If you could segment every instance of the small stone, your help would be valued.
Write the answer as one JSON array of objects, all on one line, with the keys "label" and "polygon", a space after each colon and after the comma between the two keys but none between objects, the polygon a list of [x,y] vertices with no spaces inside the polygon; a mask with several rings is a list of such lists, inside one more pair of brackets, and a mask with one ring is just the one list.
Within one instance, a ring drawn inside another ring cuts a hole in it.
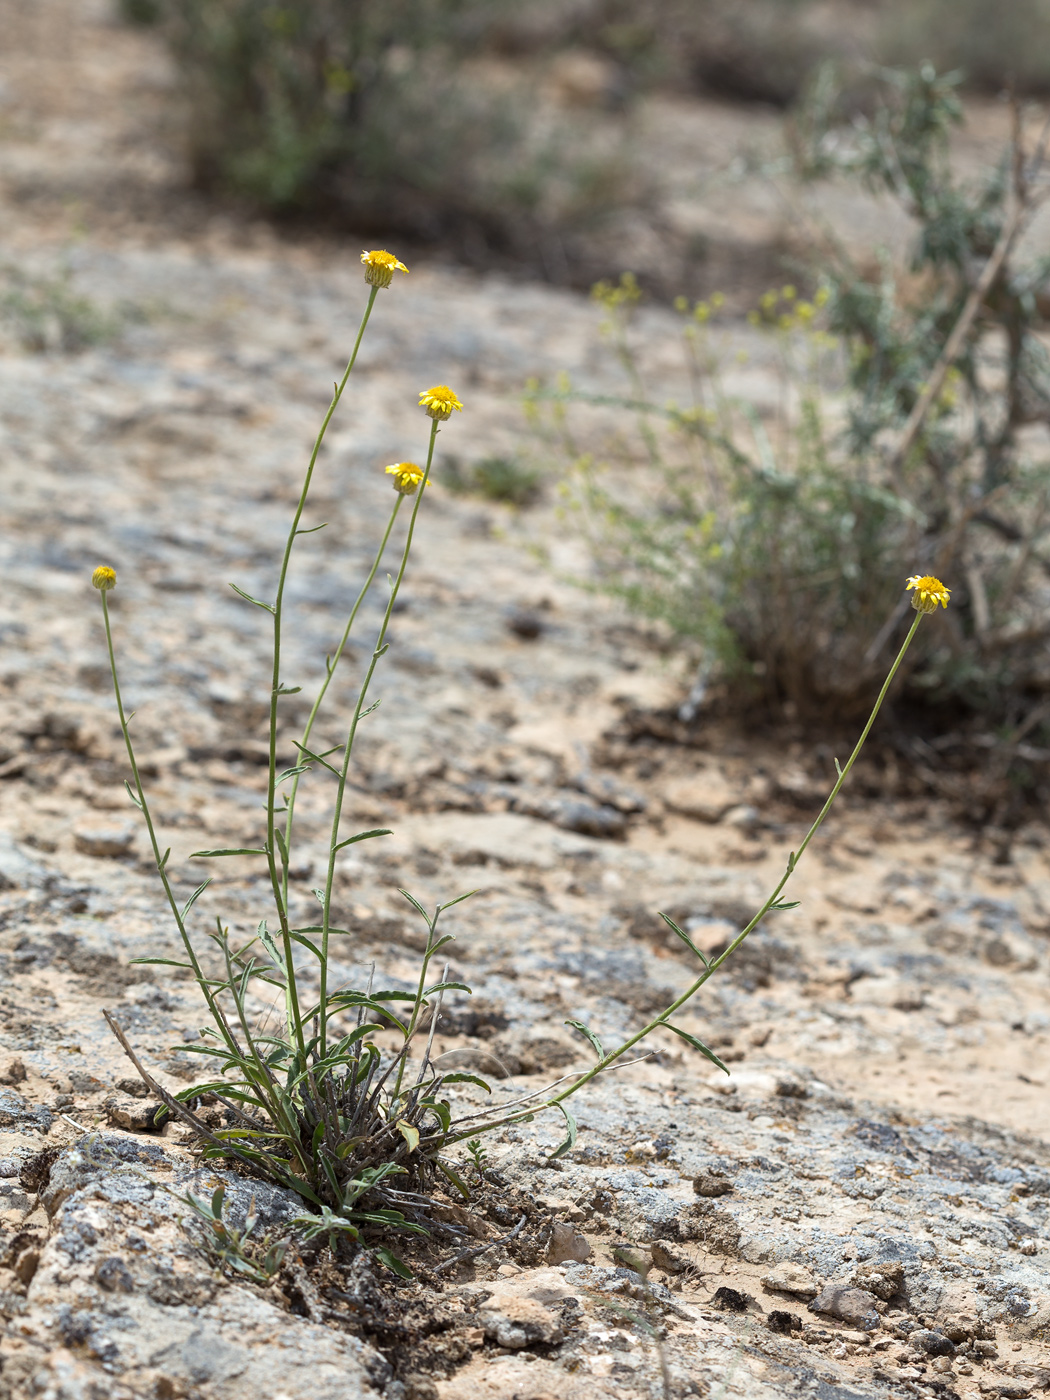
[{"label": "small stone", "polygon": [[803,1265],[788,1260],[776,1265],[760,1279],[764,1287],[770,1290],[781,1292],[808,1299],[814,1298],[820,1290],[819,1285],[809,1270]]},{"label": "small stone", "polygon": [[16,1057],[9,1061],[0,1077],[0,1083],[7,1085],[15,1085],[24,1081],[27,1077],[27,1072],[21,1059]]},{"label": "small stone", "polygon": [[126,826],[93,826],[75,828],[73,834],[75,847],[79,853],[98,858],[113,858],[127,855],[131,848],[135,833],[133,828]]},{"label": "small stone", "polygon": [[734,1188],[732,1183],[724,1177],[708,1173],[699,1173],[693,1180],[693,1190],[698,1197],[715,1198],[732,1192]]},{"label": "small stone", "polygon": [[794,1331],[801,1331],[803,1324],[801,1318],[794,1314],[785,1310],[772,1309],[767,1317],[767,1325],[771,1331],[783,1335],[788,1335]]},{"label": "small stone", "polygon": [[104,1106],[107,1118],[110,1124],[128,1131],[142,1133],[156,1131],[156,1118],[162,1106],[154,1101],[134,1099],[125,1099],[111,1096],[105,1102]]},{"label": "small stone", "polygon": [[1038,1251],[1038,1243],[1033,1237],[1026,1237],[1021,1240],[1018,1245],[1018,1249],[1021,1254],[1030,1256],[1035,1255]]},{"label": "small stone", "polygon": [[585,1237],[570,1224],[555,1221],[552,1230],[547,1255],[549,1264],[555,1265],[566,1262],[585,1262],[591,1255],[591,1247]]},{"label": "small stone", "polygon": [[862,1264],[854,1274],[851,1280],[852,1286],[868,1291],[881,1301],[888,1301],[904,1290],[904,1271],[902,1263],[898,1260]]},{"label": "small stone", "polygon": [[737,793],[717,769],[710,769],[694,777],[675,781],[668,785],[663,794],[664,801],[671,810],[704,822],[716,823],[737,804]]},{"label": "small stone", "polygon": [[940,1332],[927,1329],[919,1329],[911,1333],[909,1340],[913,1347],[920,1348],[930,1356],[953,1356],[956,1349],[954,1343]]},{"label": "small stone", "polygon": [[750,1295],[727,1286],[717,1288],[712,1300],[714,1306],[723,1311],[744,1312],[754,1300]]},{"label": "small stone", "polygon": [[25,1114],[27,1105],[22,1096],[10,1089],[0,1089],[0,1126],[10,1126]]},{"label": "small stone", "polygon": [[693,1267],[693,1262],[675,1242],[664,1240],[657,1240],[652,1243],[650,1250],[654,1265],[670,1274],[677,1274],[682,1273]]},{"label": "small stone", "polygon": [[132,1293],[134,1289],[134,1280],[132,1274],[120,1257],[112,1256],[101,1261],[95,1272],[95,1279],[103,1289],[109,1292]]},{"label": "small stone", "polygon": [[540,1303],[533,1299],[514,1296],[494,1296],[487,1301],[479,1319],[487,1337],[501,1347],[512,1350],[522,1350],[525,1346],[538,1343],[548,1345],[561,1340],[562,1333],[556,1318]]},{"label": "small stone", "polygon": [[867,1331],[879,1330],[881,1320],[875,1306],[876,1298],[865,1290],[833,1284],[827,1286],[809,1305],[811,1311],[828,1315]]},{"label": "small stone", "polygon": [[41,1254],[40,1250],[34,1247],[28,1247],[20,1253],[14,1265],[14,1272],[16,1276],[27,1287],[36,1274],[39,1265]]}]

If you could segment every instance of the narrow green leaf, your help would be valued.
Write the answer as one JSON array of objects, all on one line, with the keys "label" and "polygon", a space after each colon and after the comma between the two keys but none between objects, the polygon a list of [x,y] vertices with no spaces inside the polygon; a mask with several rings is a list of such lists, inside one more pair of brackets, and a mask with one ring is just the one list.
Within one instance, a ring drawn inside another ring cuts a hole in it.
[{"label": "narrow green leaf", "polygon": [[841,777],[843,776],[842,770],[838,758],[833,759],[835,769],[838,776]]},{"label": "narrow green leaf", "polygon": [[276,777],[275,782],[279,784],[290,778],[297,776],[303,773],[311,771],[312,764],[301,764],[284,770]]},{"label": "narrow green leaf", "polygon": [[383,701],[379,698],[372,703],[372,704],[362,711],[358,717],[359,720],[368,716],[377,710]]},{"label": "narrow green leaf", "polygon": [[285,971],[283,952],[272,935],[269,931],[265,920],[258,925],[258,936],[274,964],[283,971]]},{"label": "narrow green leaf", "polygon": [[412,1002],[416,1001],[416,994],[413,992],[398,990],[385,990],[371,993],[371,999],[377,1001],[400,1000]]},{"label": "narrow green leaf", "polygon": [[491,1093],[491,1088],[489,1084],[480,1077],[471,1073],[465,1072],[456,1072],[442,1076],[442,1084],[446,1084],[460,1082],[467,1082],[472,1083],[484,1089],[486,1092]]},{"label": "narrow green leaf", "polygon": [[[339,770],[326,761],[325,757],[313,752],[297,741],[292,741],[295,747],[307,758],[314,762],[321,763],[319,764],[337,777],[341,777]],[[330,749],[325,753],[332,753],[336,749]]]},{"label": "narrow green leaf", "polygon": [[576,1030],[587,1039],[595,1051],[599,1062],[605,1058],[605,1052],[599,1037],[589,1029],[586,1025],[579,1021],[570,1019],[563,1023]]},{"label": "narrow green leaf", "polygon": [[276,692],[278,696],[289,695],[293,695],[301,692],[302,686],[296,686],[292,687],[286,686],[282,683],[278,687]]},{"label": "narrow green leaf", "polygon": [[575,1145],[578,1137],[578,1126],[573,1114],[561,1102],[555,1105],[565,1118],[567,1129],[567,1136],[550,1155],[551,1160],[561,1157]]},{"label": "narrow green leaf", "polygon": [[164,871],[171,854],[171,849],[169,846],[165,851],[158,864],[158,870]]},{"label": "narrow green leaf", "polygon": [[777,910],[789,910],[795,908],[800,907],[800,901],[788,901],[779,899],[769,906],[769,912]]},{"label": "narrow green leaf", "polygon": [[236,593],[247,601],[273,614],[275,610],[271,604],[258,600],[231,582],[229,585]]},{"label": "narrow green leaf", "polygon": [[159,957],[140,957],[129,960],[129,965],[163,965],[181,968],[192,968],[192,964],[176,960]]},{"label": "narrow green leaf", "polygon": [[143,811],[143,803],[131,786],[129,781],[125,778],[124,784],[130,798],[134,805]]},{"label": "narrow green leaf", "polygon": [[461,1194],[464,1200],[470,1201],[472,1199],[469,1189],[453,1166],[442,1158],[434,1157],[434,1162],[438,1169],[457,1189]]},{"label": "narrow green leaf", "polygon": [[421,1106],[429,1108],[439,1120],[443,1132],[447,1133],[451,1126],[451,1113],[449,1105],[445,1102],[429,1098],[419,1100]]},{"label": "narrow green leaf", "polygon": [[437,905],[437,913],[439,914],[470,898],[479,893],[480,890],[474,889],[458,896],[450,901]]},{"label": "narrow green leaf", "polygon": [[338,843],[333,849],[337,851],[349,845],[365,840],[390,834],[394,834],[388,829],[374,829],[359,833]]},{"label": "narrow green leaf", "polygon": [[310,940],[306,938],[298,931],[290,930],[289,933],[291,938],[296,942],[310,950],[314,955],[318,961],[322,961],[322,954],[320,949]]},{"label": "narrow green leaf", "polygon": [[268,855],[266,848],[229,848],[227,849],[214,849],[199,851],[191,853],[191,858],[212,858],[256,854]]},{"label": "narrow green leaf", "polygon": [[710,967],[709,960],[696,946],[688,935],[678,924],[667,915],[661,912],[660,916],[672,930],[687,946],[706,968]]},{"label": "narrow green leaf", "polygon": [[460,982],[450,981],[443,981],[432,986],[424,991],[423,996],[428,997],[449,990],[462,990],[472,995],[472,989],[466,984]]},{"label": "narrow green leaf", "polygon": [[399,1258],[386,1248],[377,1248],[372,1251],[376,1258],[392,1271],[400,1277],[407,1280],[414,1277],[410,1268]]},{"label": "narrow green leaf", "polygon": [[184,922],[189,912],[200,897],[212,882],[211,876],[200,884],[192,893],[181,910],[180,917],[180,921]]},{"label": "narrow green leaf", "polygon": [[283,864],[287,865],[289,862],[288,852],[284,834],[276,824],[274,830],[277,848]]},{"label": "narrow green leaf", "polygon": [[669,1022],[662,1022],[664,1026],[676,1034],[729,1076],[730,1072],[727,1067],[714,1052],[696,1037]]},{"label": "narrow green leaf", "polygon": [[421,916],[427,924],[428,928],[432,929],[433,925],[431,918],[425,909],[414,896],[404,889],[399,889],[399,893],[412,905]]},{"label": "narrow green leaf", "polygon": [[325,522],[314,527],[304,528],[300,528],[296,530],[296,535],[306,535],[320,531],[327,527],[328,522]]}]

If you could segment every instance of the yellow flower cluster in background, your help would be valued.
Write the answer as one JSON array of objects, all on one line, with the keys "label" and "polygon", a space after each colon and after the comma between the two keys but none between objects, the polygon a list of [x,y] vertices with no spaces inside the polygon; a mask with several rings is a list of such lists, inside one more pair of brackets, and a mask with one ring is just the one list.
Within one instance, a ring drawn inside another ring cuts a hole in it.
[{"label": "yellow flower cluster in background", "polygon": [[[771,289],[761,296],[758,308],[748,313],[748,322],[754,326],[774,327],[782,331],[810,330],[818,313],[827,304],[830,294],[826,288],[819,288],[811,300],[799,299],[796,287],[789,284],[779,289]],[[831,349],[837,344],[837,340],[823,332],[817,332],[823,345]]]}]

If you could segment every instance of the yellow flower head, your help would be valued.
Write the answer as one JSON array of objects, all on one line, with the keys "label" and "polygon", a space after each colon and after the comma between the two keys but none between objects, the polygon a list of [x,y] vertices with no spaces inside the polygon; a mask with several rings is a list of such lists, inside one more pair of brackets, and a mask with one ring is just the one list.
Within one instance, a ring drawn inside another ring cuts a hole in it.
[{"label": "yellow flower head", "polygon": [[392,254],[384,250],[362,251],[361,260],[365,270],[365,279],[369,284],[378,288],[390,287],[394,271],[408,272],[408,268]]},{"label": "yellow flower head", "polygon": [[394,489],[402,495],[413,495],[423,481],[425,474],[423,469],[411,462],[402,462],[396,464],[388,465],[385,469],[386,473],[394,477]]},{"label": "yellow flower head", "polygon": [[92,583],[95,588],[103,592],[112,589],[116,584],[116,573],[110,566],[99,566],[92,573]]},{"label": "yellow flower head", "polygon": [[933,613],[938,603],[947,609],[950,591],[940,580],[932,576],[912,576],[907,581],[907,590],[913,590],[912,607],[919,613]]},{"label": "yellow flower head", "polygon": [[463,406],[455,393],[447,385],[438,385],[420,393],[420,405],[433,420],[444,421],[450,418],[453,411],[461,411]]}]

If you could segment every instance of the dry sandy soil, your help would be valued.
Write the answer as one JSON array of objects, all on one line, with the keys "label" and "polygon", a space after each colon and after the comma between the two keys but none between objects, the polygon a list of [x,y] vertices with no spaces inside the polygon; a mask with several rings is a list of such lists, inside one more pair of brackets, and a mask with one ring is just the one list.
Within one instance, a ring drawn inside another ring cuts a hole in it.
[{"label": "dry sandy soil", "polygon": [[[559,1124],[542,1118],[490,1144],[491,1181],[468,1212],[446,1201],[444,1224],[403,1289],[364,1257],[337,1267],[304,1250],[268,1289],[226,1277],[202,1248],[175,1195],[216,1181],[196,1166],[179,1127],[159,1130],[100,1014],[108,1006],[170,1089],[192,1082],[200,1012],[191,985],[128,960],[175,949],[141,832],[130,818],[90,568],[104,559],[118,568],[114,623],[146,776],[180,889],[202,878],[190,852],[259,835],[266,621],[225,586],[266,594],[308,446],[364,301],[356,242],[290,241],[216,215],[185,192],[167,115],[170,75],[150,36],[116,29],[96,4],[3,4],[0,243],[4,262],[37,277],[67,266],[73,287],[122,318],[114,337],[80,353],[28,353],[12,338],[0,362],[0,637],[0,1079],[0,1304],[5,1320],[0,1395],[55,1397],[398,1397],[402,1400],[624,1396],[1026,1396],[1048,1386],[1050,855],[1042,826],[1023,830],[1006,865],[933,801],[845,798],[794,878],[799,909],[773,917],[681,1021],[730,1061],[730,1080],[677,1041],[580,1095],[577,1149],[551,1164]],[[411,980],[419,941],[399,886],[427,902],[481,887],[455,914],[452,972],[475,992],[446,1006],[436,1048],[494,1072],[498,1102],[587,1062],[562,1022],[582,1018],[610,1039],[637,1026],[693,975],[655,913],[672,912],[708,950],[721,946],[774,883],[825,792],[807,747],[700,726],[687,745],[655,739],[653,717],[674,712],[689,678],[649,632],[561,578],[584,563],[547,501],[524,513],[433,489],[423,507],[418,551],[351,793],[350,816],[395,831],[340,865],[339,901],[354,936],[342,973]],[[382,465],[423,450],[417,389],[447,380],[467,404],[440,442],[464,460],[512,449],[525,430],[518,400],[526,377],[562,371],[600,387],[592,308],[575,294],[422,264],[380,300],[348,399],[323,454],[310,523],[330,523],[296,558],[289,674],[316,681],[390,503]],[[226,865],[198,910],[247,931],[266,913],[263,887],[248,863]],[[324,852],[322,789],[305,787],[295,899],[305,905]],[[235,1216],[254,1199],[263,1227],[279,1235],[295,1203],[225,1172]],[[671,318],[654,309],[640,323],[648,363],[660,371]],[[743,326],[732,333],[753,352],[744,391],[767,392],[762,345]],[[745,114],[711,112],[728,142],[749,137]],[[478,1242],[491,1248],[437,1275],[437,1263]],[[556,572],[539,566],[529,544],[554,539]],[[646,1295],[621,1249],[651,1267]],[[335,742],[345,694],[325,723]]]}]

